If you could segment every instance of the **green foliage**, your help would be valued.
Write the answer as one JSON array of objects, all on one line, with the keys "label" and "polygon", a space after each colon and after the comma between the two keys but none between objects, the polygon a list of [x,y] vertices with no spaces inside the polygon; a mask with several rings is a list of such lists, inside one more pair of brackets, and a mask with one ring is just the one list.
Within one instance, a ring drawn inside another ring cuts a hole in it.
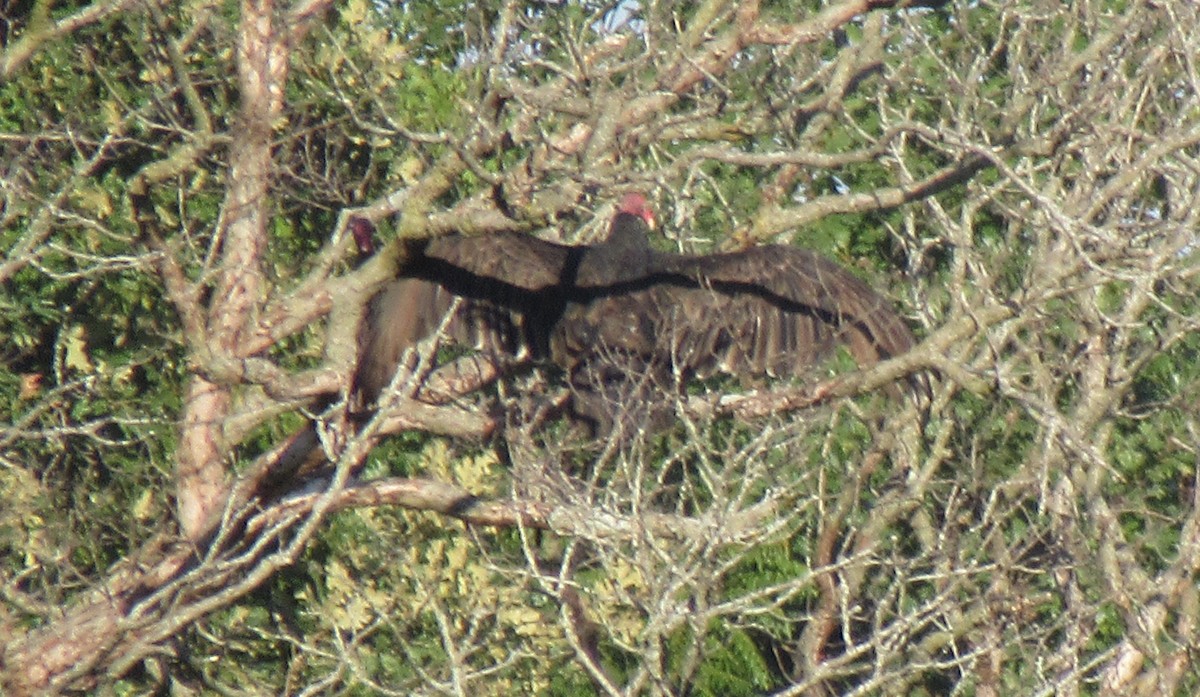
[{"label": "green foliage", "polygon": [[[776,685],[776,679],[760,648],[744,630],[722,626],[722,622],[716,626],[704,628],[705,658],[695,676],[696,695],[710,695],[747,696],[760,694]],[[687,636],[686,642],[696,641],[695,637]]]}]

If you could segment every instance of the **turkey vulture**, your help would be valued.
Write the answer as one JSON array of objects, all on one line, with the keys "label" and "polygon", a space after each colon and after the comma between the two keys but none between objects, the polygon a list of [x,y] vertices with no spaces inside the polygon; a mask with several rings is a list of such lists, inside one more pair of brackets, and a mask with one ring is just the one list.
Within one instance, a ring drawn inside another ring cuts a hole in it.
[{"label": "turkey vulture", "polygon": [[575,395],[575,413],[602,428],[612,424],[612,410],[628,404],[631,390],[644,399],[646,384],[719,374],[797,376],[838,345],[844,345],[862,366],[901,354],[914,346],[914,336],[889,301],[835,263],[813,252],[784,245],[759,246],[738,252],[694,256],[654,251],[647,240],[654,219],[640,193],[623,198],[605,240],[595,245],[567,246],[513,232],[474,237],[452,235],[429,240],[395,279],[371,300],[363,327],[356,390],[365,404],[374,401],[391,381],[406,349],[442,328],[447,339],[482,351],[495,361],[548,360],[564,369]]}]

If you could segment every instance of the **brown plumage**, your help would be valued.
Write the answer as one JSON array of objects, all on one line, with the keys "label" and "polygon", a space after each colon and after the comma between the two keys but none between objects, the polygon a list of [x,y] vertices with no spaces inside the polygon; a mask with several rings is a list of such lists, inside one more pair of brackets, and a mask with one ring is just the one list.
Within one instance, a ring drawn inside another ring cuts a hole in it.
[{"label": "brown plumage", "polygon": [[[447,340],[483,351],[502,363],[514,358],[548,359],[551,337],[568,306],[579,301],[589,290],[608,288],[615,280],[645,275],[645,267],[637,259],[648,250],[645,228],[654,221],[642,195],[632,194],[624,198],[604,243],[591,246],[569,246],[541,240],[525,234],[503,232],[479,237],[451,235],[430,240],[402,270],[401,277],[387,285],[370,301],[359,336],[360,354],[354,388],[366,403],[373,402],[390,382],[405,350],[444,326]],[[454,307],[453,317],[445,316]]]},{"label": "brown plumage", "polygon": [[357,387],[368,402],[376,398],[391,379],[404,350],[443,326],[449,340],[478,348],[500,361],[524,358],[550,360],[564,370],[577,395],[576,413],[601,425],[611,422],[611,402],[628,399],[630,384],[709,376],[713,374],[792,376],[801,374],[840,344],[863,366],[907,352],[914,344],[913,335],[888,300],[830,260],[810,251],[775,244],[733,253],[695,256],[657,252],[648,247],[647,230],[653,219],[642,196],[633,193],[624,198],[605,241],[591,246],[564,246],[515,233],[474,237],[450,236],[432,240],[402,274],[372,300],[363,331]]}]

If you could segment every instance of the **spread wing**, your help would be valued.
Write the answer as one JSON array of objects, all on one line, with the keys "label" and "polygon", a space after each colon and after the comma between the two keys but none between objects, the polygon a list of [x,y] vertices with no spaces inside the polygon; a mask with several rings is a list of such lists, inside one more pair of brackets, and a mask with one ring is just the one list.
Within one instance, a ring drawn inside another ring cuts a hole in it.
[{"label": "spread wing", "polygon": [[662,330],[676,359],[702,375],[718,371],[735,374],[797,375],[840,345],[844,345],[863,367],[906,352],[916,343],[910,330],[888,299],[835,263],[817,253],[789,246],[773,245],[753,248],[740,252],[697,257],[664,255],[659,264],[667,279],[654,305]]},{"label": "spread wing", "polygon": [[434,239],[403,269],[401,277],[387,284],[370,302],[359,334],[359,357],[354,389],[363,404],[371,404],[391,381],[407,350],[440,330],[449,341],[503,358],[546,355],[550,329],[563,310],[564,300],[563,288],[573,284],[582,248],[564,246],[525,235],[505,233],[474,237],[453,235]]},{"label": "spread wing", "polygon": [[488,301],[473,299],[453,293],[443,285],[417,278],[401,278],[387,284],[370,302],[359,332],[359,356],[353,389],[359,404],[366,405],[373,403],[391,382],[401,364],[415,369],[416,353],[405,353],[424,339],[439,333],[455,344],[472,348],[499,359],[524,357],[529,342],[522,314]]},{"label": "spread wing", "polygon": [[480,297],[500,303],[527,302],[531,294],[544,293],[573,283],[583,248],[557,244],[524,234],[506,232],[479,236],[450,235],[430,240],[425,247],[401,272],[402,276],[429,280],[445,286],[456,293],[471,297]]},{"label": "spread wing", "polygon": [[489,353],[494,359],[529,356],[542,359],[550,354],[550,337],[568,305],[598,293],[609,293],[619,281],[645,276],[648,253],[644,216],[623,209],[614,216],[607,242],[594,246],[564,246],[523,234],[504,232],[472,237],[452,235],[430,240],[401,271],[401,277],[387,285],[372,299],[360,329],[358,366],[354,388],[364,404],[372,403],[391,380],[407,349],[440,329],[448,340]]},{"label": "spread wing", "polygon": [[702,377],[718,372],[736,375],[797,376],[840,344],[846,346],[861,366],[904,353],[914,345],[914,337],[892,303],[843,268],[818,254],[788,246],[766,246],[735,253],[704,256],[655,255],[651,275],[613,288],[612,293],[597,293],[585,303],[569,309],[556,332],[555,358],[559,363],[575,364],[591,353],[617,351]]}]

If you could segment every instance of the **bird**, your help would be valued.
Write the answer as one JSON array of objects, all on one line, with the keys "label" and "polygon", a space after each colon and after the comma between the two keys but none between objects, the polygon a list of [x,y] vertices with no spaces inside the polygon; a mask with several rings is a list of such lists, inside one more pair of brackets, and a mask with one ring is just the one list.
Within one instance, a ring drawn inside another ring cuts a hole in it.
[{"label": "bird", "polygon": [[353,387],[364,404],[376,401],[397,372],[408,349],[440,330],[447,341],[483,352],[499,365],[530,361],[549,363],[562,371],[573,394],[572,414],[601,432],[619,421],[619,412],[650,403],[655,388],[723,374],[738,376],[798,377],[841,345],[864,367],[909,351],[917,341],[892,302],[835,262],[815,252],[788,245],[762,245],[735,252],[689,255],[654,250],[648,236],[656,221],[644,195],[634,192],[622,197],[605,238],[592,245],[564,245],[513,232],[474,236],[453,234],[429,240],[369,303],[359,336],[360,354]]}]

